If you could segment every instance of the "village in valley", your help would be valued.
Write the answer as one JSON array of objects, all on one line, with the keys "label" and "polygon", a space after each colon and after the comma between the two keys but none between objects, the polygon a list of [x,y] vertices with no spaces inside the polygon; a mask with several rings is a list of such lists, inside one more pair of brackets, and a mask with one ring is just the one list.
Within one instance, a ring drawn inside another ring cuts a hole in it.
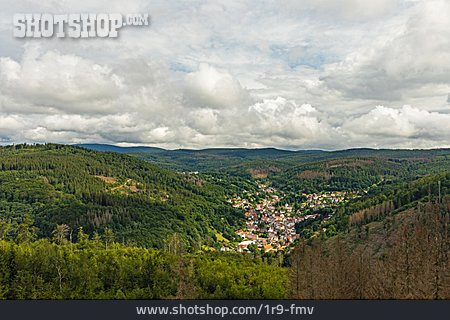
[{"label": "village in valley", "polygon": [[[287,196],[273,187],[260,183],[258,185],[259,191],[253,194],[247,190],[242,196],[236,195],[227,201],[234,207],[243,209],[246,219],[246,227],[235,232],[243,240],[234,247],[224,246],[220,250],[225,251],[250,252],[257,249],[263,252],[278,251],[290,251],[293,247],[295,242],[299,237],[296,227],[297,224],[309,219],[316,219],[320,217],[320,213],[315,212],[319,209],[328,208],[333,208],[349,200],[358,196],[355,192],[339,191],[307,194],[302,192],[301,197],[301,201],[294,203],[288,203],[282,200]],[[333,215],[335,211],[333,210],[325,219]]]}]

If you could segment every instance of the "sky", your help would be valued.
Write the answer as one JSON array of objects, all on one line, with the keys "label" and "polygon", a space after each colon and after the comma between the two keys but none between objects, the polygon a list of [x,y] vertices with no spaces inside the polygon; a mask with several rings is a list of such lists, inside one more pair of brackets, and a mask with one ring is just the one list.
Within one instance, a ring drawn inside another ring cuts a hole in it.
[{"label": "sky", "polygon": [[[140,0],[114,1],[20,0],[12,1],[0,0],[0,144],[53,142],[58,143],[106,143],[118,145],[146,145],[170,148],[244,147],[248,148],[273,147],[288,149],[320,149],[331,150],[362,147],[381,148],[431,148],[450,147],[450,0],[318,0],[314,1],[290,0],[230,0],[148,1]],[[117,38],[13,38],[13,17],[14,13],[148,13],[150,26],[122,27]]]}]

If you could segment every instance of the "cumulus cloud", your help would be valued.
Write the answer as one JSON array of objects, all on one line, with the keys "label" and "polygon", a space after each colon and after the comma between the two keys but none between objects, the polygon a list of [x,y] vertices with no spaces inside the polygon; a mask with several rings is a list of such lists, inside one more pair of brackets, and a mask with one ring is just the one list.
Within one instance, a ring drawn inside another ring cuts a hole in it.
[{"label": "cumulus cloud", "polygon": [[381,100],[400,100],[406,97],[421,95],[442,95],[449,91],[450,85],[450,19],[450,2],[443,0],[431,0],[419,4],[411,10],[411,14],[405,24],[399,26],[390,33],[380,37],[370,46],[361,48],[350,54],[342,61],[328,66],[327,73],[323,78],[328,86],[341,92],[348,97]]},{"label": "cumulus cloud", "polygon": [[263,136],[268,134],[289,140],[304,141],[313,137],[316,142],[322,139],[329,133],[329,128],[323,116],[315,108],[308,104],[299,105],[294,101],[290,101],[278,96],[276,99],[266,99],[249,107],[248,116],[253,122],[248,125],[250,132],[259,136]]},{"label": "cumulus cloud", "polygon": [[450,114],[446,114],[422,110],[406,105],[399,109],[396,109],[382,106],[378,106],[366,114],[354,118],[347,121],[343,124],[342,129],[348,134],[359,139],[370,141],[372,144],[388,146],[391,142],[396,141],[396,143],[407,140],[409,146],[414,146],[414,141],[417,147],[428,147],[434,143],[438,143],[448,146],[450,139],[450,128],[448,125],[450,122]]},{"label": "cumulus cloud", "polygon": [[[105,67],[74,55],[65,55],[55,51],[50,51],[40,54],[37,47],[30,47],[25,50],[22,60],[18,62],[8,57],[0,58],[0,85],[2,89],[2,93],[11,97],[17,102],[34,104],[40,107],[45,107],[66,112],[103,112],[109,106],[104,103],[116,98],[122,80]],[[2,107],[8,111],[8,104]]]},{"label": "cumulus cloud", "polygon": [[185,79],[186,85],[186,91],[189,101],[199,107],[222,108],[244,105],[250,101],[250,97],[247,91],[244,90],[240,84],[228,71],[217,69],[207,64],[201,63],[198,70],[187,74]]}]

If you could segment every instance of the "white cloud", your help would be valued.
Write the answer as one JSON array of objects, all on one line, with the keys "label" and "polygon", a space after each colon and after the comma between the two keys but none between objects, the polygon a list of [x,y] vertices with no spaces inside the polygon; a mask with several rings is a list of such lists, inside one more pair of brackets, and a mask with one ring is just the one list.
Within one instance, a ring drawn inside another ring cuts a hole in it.
[{"label": "white cloud", "polygon": [[247,119],[251,120],[248,125],[248,129],[250,133],[260,136],[270,135],[272,137],[280,137],[284,139],[296,141],[297,143],[304,144],[313,139],[315,142],[319,143],[329,135],[331,129],[328,125],[324,116],[319,113],[315,108],[308,104],[298,105],[293,101],[289,101],[281,97],[274,99],[266,99],[262,102],[257,103],[249,107]]},{"label": "white cloud", "polygon": [[355,136],[365,137],[365,139],[385,143],[384,139],[407,139],[411,141],[417,141],[417,145],[422,145],[424,141],[439,143],[444,143],[446,146],[450,140],[450,114],[446,114],[435,112],[431,112],[408,106],[404,106],[400,109],[395,109],[382,106],[378,106],[366,114],[345,122],[342,128],[347,132]]},{"label": "white cloud", "polygon": [[349,98],[357,98],[381,100],[399,100],[424,95],[429,96],[446,94],[450,88],[450,19],[450,2],[443,0],[432,0],[418,4],[411,13],[406,23],[393,30],[390,34],[382,35],[371,46],[363,47],[350,54],[342,61],[329,66],[324,80],[329,87],[340,91]]},{"label": "white cloud", "polygon": [[[8,57],[0,59],[0,84],[3,93],[20,103],[30,103],[38,106],[65,112],[98,112],[107,111],[109,101],[116,98],[121,85],[121,79],[115,75],[107,68],[75,55],[63,55],[56,51],[48,51],[42,54],[37,47],[27,47],[21,61],[17,62]],[[8,111],[8,104],[2,107]]]},{"label": "white cloud", "polygon": [[230,73],[225,70],[217,69],[207,64],[202,63],[199,67],[198,71],[192,72],[186,75],[186,87],[188,97],[196,107],[223,108],[239,106],[244,105],[250,101],[250,97],[240,84]]}]

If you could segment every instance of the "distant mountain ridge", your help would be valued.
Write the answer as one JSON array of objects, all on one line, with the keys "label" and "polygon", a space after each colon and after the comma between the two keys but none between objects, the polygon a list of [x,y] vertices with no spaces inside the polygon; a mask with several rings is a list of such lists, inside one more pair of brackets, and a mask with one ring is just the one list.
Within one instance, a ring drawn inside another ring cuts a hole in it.
[{"label": "distant mountain ridge", "polygon": [[336,159],[349,158],[376,157],[401,161],[402,159],[421,158],[429,159],[440,156],[450,156],[450,149],[418,149],[414,150],[402,149],[378,149],[362,148],[333,151],[313,150],[299,150],[295,151],[272,148],[249,149],[243,148],[213,148],[197,150],[191,149],[182,149],[170,150],[154,147],[121,147],[104,144],[80,144],[76,146],[99,151],[105,151],[129,154],[150,162],[167,169],[178,171],[220,172],[235,175],[249,175],[255,171],[269,171],[274,172],[286,170],[292,167],[301,166],[305,164]]},{"label": "distant mountain ridge", "polygon": [[76,146],[97,151],[108,152],[126,153],[135,152],[143,152],[160,151],[164,151],[165,149],[154,147],[138,146],[124,147],[106,144],[77,144],[73,145]]},{"label": "distant mountain ridge", "polygon": [[234,148],[224,148],[218,147],[199,149],[180,148],[178,149],[165,149],[160,147],[146,146],[129,146],[125,147],[108,144],[93,143],[91,144],[73,144],[76,146],[99,151],[125,153],[152,152],[181,153],[186,153],[199,154],[204,153],[241,156],[245,156],[246,154],[275,155],[286,155],[324,153],[329,154],[348,154],[352,153],[360,155],[367,154],[373,155],[377,153],[382,154],[400,154],[404,155],[409,154],[427,154],[435,152],[442,153],[450,153],[450,148],[415,149],[393,149],[383,148],[379,149],[363,147],[359,148],[352,148],[332,151],[317,149],[293,150],[284,149],[273,147],[251,148],[244,148],[240,147]]},{"label": "distant mountain ridge", "polygon": [[[158,147],[146,146],[132,146],[126,147],[118,146],[107,144],[73,144],[76,146],[94,150],[97,151],[114,152],[123,153],[146,152],[162,152],[191,153],[209,153],[226,154],[243,155],[248,152],[249,153],[274,154],[291,154],[299,151],[281,149],[272,147],[258,148],[216,148],[194,149],[183,148],[177,149],[166,149]],[[321,152],[323,151],[307,150],[300,152]]]}]

